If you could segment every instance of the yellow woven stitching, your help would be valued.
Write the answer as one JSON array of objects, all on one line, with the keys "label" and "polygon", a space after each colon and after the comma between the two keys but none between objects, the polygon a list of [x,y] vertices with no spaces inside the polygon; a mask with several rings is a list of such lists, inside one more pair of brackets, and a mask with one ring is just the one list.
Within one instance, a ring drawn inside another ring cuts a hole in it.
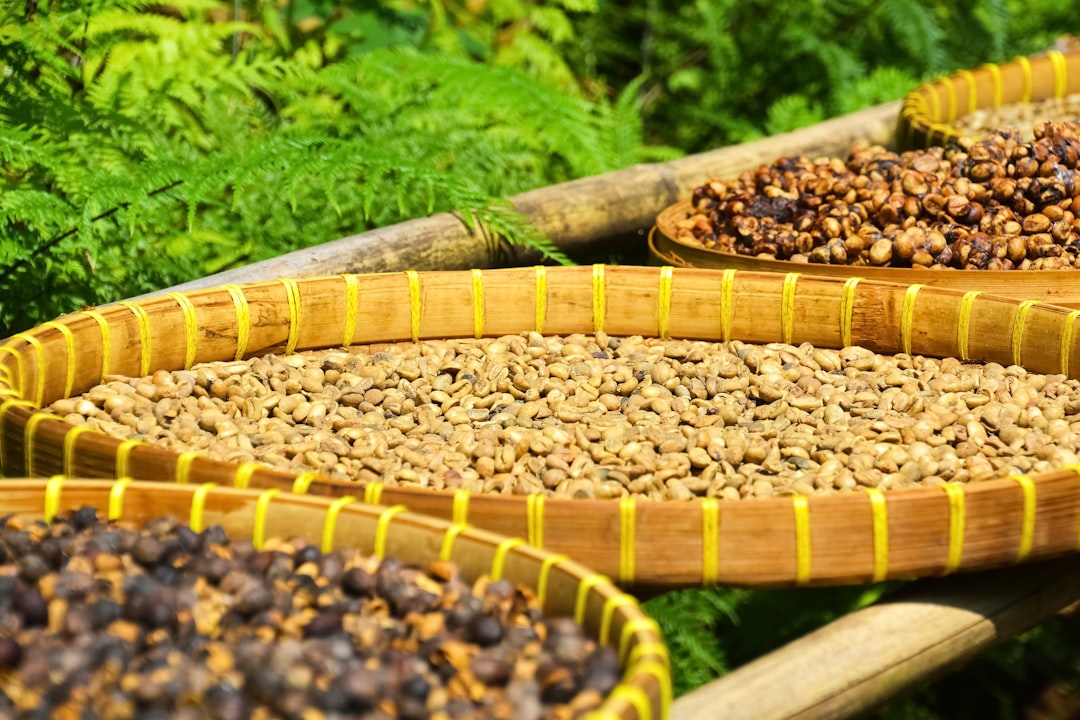
[{"label": "yellow woven stitching", "polygon": [[449,561],[452,555],[452,548],[457,536],[469,528],[469,525],[457,525],[453,524],[448,527],[443,539],[439,556],[440,560]]},{"label": "yellow woven stitching", "polygon": [[1036,487],[1031,477],[1025,474],[1017,474],[1010,477],[1020,485],[1023,501],[1021,532],[1017,555],[1017,562],[1023,561],[1031,552],[1034,536],[1037,500]]},{"label": "yellow woven stitching", "polygon": [[660,702],[661,718],[666,718],[671,704],[673,692],[670,672],[667,666],[655,660],[648,660],[633,666],[632,672],[648,674],[654,677],[660,687]]},{"label": "yellow woven stitching", "polygon": [[1061,363],[1061,373],[1069,376],[1070,366],[1070,358],[1072,339],[1075,323],[1080,314],[1080,310],[1072,310],[1066,317],[1064,322],[1059,354]]},{"label": "yellow woven stitching", "polygon": [[44,508],[43,515],[46,523],[51,523],[59,512],[60,508],[60,501],[62,485],[66,478],[62,475],[54,475],[47,481],[44,493]]},{"label": "yellow woven stitching", "polygon": [[238,361],[242,359],[246,352],[250,334],[251,321],[250,316],[250,308],[247,300],[239,286],[230,284],[225,287],[233,302],[236,314],[238,332],[237,337],[237,345],[234,359]]},{"label": "yellow woven stitching", "polygon": [[616,608],[629,606],[638,607],[638,603],[636,598],[626,593],[621,593],[609,596],[604,605],[602,611],[598,638],[600,645],[607,645],[610,637],[610,630],[614,612]]},{"label": "yellow woven stitching", "polygon": [[1029,103],[1031,99],[1032,83],[1032,74],[1030,62],[1027,57],[1020,56],[1013,60],[1021,67],[1024,80],[1020,103],[1025,104]]},{"label": "yellow woven stitching", "polygon": [[345,325],[343,335],[342,346],[346,348],[350,347],[354,339],[359,310],[359,287],[358,278],[353,274],[342,274],[346,287],[346,310]]},{"label": "yellow woven stitching", "polygon": [[185,355],[184,370],[190,369],[194,363],[197,351],[198,331],[198,324],[194,306],[188,297],[178,292],[171,292],[167,295],[176,301],[182,312],[185,324]]},{"label": "yellow woven stitching", "polygon": [[189,520],[189,527],[195,532],[202,532],[204,519],[203,517],[207,495],[217,484],[212,482],[208,482],[201,485],[193,492]]},{"label": "yellow woven stitching", "polygon": [[[17,333],[11,337],[23,340],[34,349],[36,357],[36,365],[34,374],[36,381],[35,398],[34,402],[37,407],[41,407],[44,397],[46,373],[45,372],[45,358],[44,347],[39,339],[26,333]],[[24,387],[23,394],[25,398],[25,388]]]},{"label": "yellow woven stitching", "polygon": [[118,520],[123,516],[124,502],[124,498],[127,488],[132,483],[132,478],[121,478],[112,485],[109,492],[108,515],[108,520],[113,521]]},{"label": "yellow woven stitching", "polygon": [[569,559],[565,554],[553,554],[545,558],[541,566],[538,576],[536,597],[541,610],[545,609],[549,576],[553,566]]},{"label": "yellow woven stitching", "polygon": [[809,514],[807,497],[800,495],[796,495],[792,497],[793,502],[796,548],[796,584],[803,584],[810,580],[811,551],[810,545]]},{"label": "yellow woven stitching", "polygon": [[54,321],[48,321],[41,326],[53,328],[60,332],[64,339],[67,353],[66,358],[66,373],[65,388],[63,396],[66,398],[71,397],[74,385],[76,357],[74,336],[71,330],[67,325]]},{"label": "yellow woven stitching", "polygon": [[364,503],[371,505],[380,505],[382,493],[385,487],[385,483],[380,481],[370,482],[365,486],[364,493]]},{"label": "yellow woven stitching", "polygon": [[115,469],[115,478],[125,477],[131,475],[129,468],[130,455],[132,451],[136,446],[143,445],[143,441],[136,439],[128,439],[121,442],[117,448],[116,452]]},{"label": "yellow woven stitching", "polygon": [[623,663],[629,649],[630,640],[635,632],[652,632],[662,637],[659,627],[655,620],[647,616],[641,617],[640,616],[631,619],[624,624],[621,633],[619,649],[619,660]]},{"label": "yellow woven stitching", "polygon": [[719,552],[718,548],[719,532],[719,501],[714,498],[706,498],[701,501],[702,523],[702,583],[707,585],[717,583],[719,568]]},{"label": "yellow woven stitching", "polygon": [[186,484],[190,482],[190,475],[192,464],[201,454],[197,451],[185,451],[177,457],[174,473],[174,479],[177,484]]},{"label": "yellow woven stitching", "polygon": [[574,619],[579,625],[584,624],[589,592],[597,585],[606,584],[610,583],[609,578],[599,573],[593,573],[582,579],[577,589],[575,602]]},{"label": "yellow woven stitching", "polygon": [[785,276],[782,293],[781,316],[781,336],[784,343],[791,344],[793,332],[795,301],[795,297],[797,284],[800,273],[794,272],[789,272]]},{"label": "yellow woven stitching", "polygon": [[1064,56],[1060,51],[1047,51],[1047,55],[1053,67],[1054,77],[1054,98],[1061,98],[1065,96],[1067,87],[1067,68]]},{"label": "yellow woven stitching", "polygon": [[927,97],[929,102],[930,111],[929,116],[932,123],[936,123],[941,121],[941,117],[940,98],[938,94],[938,90],[936,85],[932,85],[928,87]]},{"label": "yellow woven stitching", "polygon": [[658,301],[658,334],[660,338],[666,339],[670,320],[670,312],[672,289],[672,284],[673,268],[670,266],[662,266],[660,270]]},{"label": "yellow woven stitching", "polygon": [[253,521],[252,538],[252,545],[257,550],[261,550],[265,540],[268,509],[270,502],[281,491],[276,488],[270,488],[261,493],[256,501],[255,516]]},{"label": "yellow woven stitching", "polygon": [[321,544],[321,549],[323,553],[329,553],[333,548],[334,534],[338,515],[343,507],[356,501],[355,496],[344,496],[335,500],[328,506],[324,521]]},{"label": "yellow woven stitching", "polygon": [[652,654],[660,656],[666,666],[670,667],[670,655],[667,647],[663,642],[655,641],[636,644],[630,651],[627,660],[627,665],[631,666],[644,655]]},{"label": "yellow woven stitching", "polygon": [[484,332],[485,314],[484,293],[482,271],[479,269],[472,269],[472,293],[473,319],[473,330],[475,338],[481,338]]},{"label": "yellow woven stitching", "polygon": [[312,483],[319,475],[313,471],[306,471],[297,476],[294,480],[291,492],[294,494],[301,495],[306,494]]},{"label": "yellow woven stitching", "polygon": [[288,278],[279,279],[285,289],[290,315],[288,335],[285,350],[286,355],[294,352],[298,342],[302,321],[302,306],[299,288],[295,280]]},{"label": "yellow woven stitching", "polygon": [[968,347],[970,332],[971,317],[975,299],[983,292],[980,291],[968,291],[964,295],[961,301],[957,330],[957,347],[960,360],[968,360]]},{"label": "yellow woven stitching", "polygon": [[1014,314],[1011,343],[1013,365],[1021,365],[1022,344],[1024,327],[1028,311],[1032,305],[1035,305],[1037,301],[1033,300],[1024,300],[1017,307]]},{"label": "yellow woven stitching", "polygon": [[34,407],[31,402],[18,397],[5,400],[0,403],[0,469],[5,468],[5,463],[3,435],[3,423],[7,410],[12,407],[19,406],[23,406]]},{"label": "yellow woven stitching", "polygon": [[957,75],[965,80],[968,90],[968,114],[973,113],[977,108],[977,89],[973,73],[968,70],[958,70]]},{"label": "yellow woven stitching", "polygon": [[889,548],[888,543],[888,525],[886,501],[883,491],[871,487],[866,489],[870,500],[872,523],[873,545],[873,582],[879,582],[885,579],[888,569]]},{"label": "yellow woven stitching", "polygon": [[376,526],[376,531],[373,548],[373,556],[380,558],[385,558],[387,538],[390,521],[397,515],[407,510],[406,505],[396,505],[388,508],[379,515]]},{"label": "yellow woven stitching", "polygon": [[247,489],[250,485],[250,481],[253,473],[262,467],[260,463],[252,461],[241,464],[237,469],[234,476],[233,487],[240,489]]},{"label": "yellow woven stitching", "polygon": [[90,310],[86,310],[81,313],[91,318],[96,322],[99,327],[102,344],[101,381],[104,382],[104,377],[110,373],[111,367],[111,352],[112,348],[111,333],[111,327],[109,323],[100,313]]},{"label": "yellow woven stitching", "polygon": [[546,318],[547,304],[547,297],[546,268],[543,266],[535,266],[535,331],[542,334]]},{"label": "yellow woven stitching", "polygon": [[901,336],[903,351],[909,355],[911,354],[912,330],[916,300],[918,294],[924,285],[920,284],[912,284],[907,289],[905,293],[902,310],[901,325]]},{"label": "yellow woven stitching", "polygon": [[592,266],[592,290],[593,322],[594,332],[601,332],[604,330],[606,307],[605,266],[599,263]]},{"label": "yellow woven stitching", "polygon": [[723,342],[728,342],[731,337],[733,319],[734,303],[734,282],[736,270],[728,268],[723,271],[721,282],[721,334]]},{"label": "yellow woven stitching", "polygon": [[938,81],[946,88],[949,110],[946,123],[952,125],[956,120],[958,108],[957,95],[955,84],[951,77],[944,77]]},{"label": "yellow woven stitching", "polygon": [[149,375],[151,364],[152,343],[150,319],[145,309],[139,304],[128,301],[119,303],[130,310],[136,319],[140,341],[140,376]]},{"label": "yellow woven stitching", "polygon": [[536,493],[527,495],[527,541],[530,546],[538,548],[543,547],[543,524],[545,496],[541,494]]},{"label": "yellow woven stitching", "polygon": [[71,476],[75,475],[75,443],[78,437],[91,429],[89,426],[74,426],[65,432],[63,443],[63,461],[62,470],[64,474]]},{"label": "yellow woven stitching", "polygon": [[406,275],[409,289],[410,311],[410,336],[415,343],[419,340],[422,309],[420,280],[417,272],[413,270],[407,270]]},{"label": "yellow woven stitching", "polygon": [[619,573],[620,582],[628,583],[633,581],[635,572],[636,537],[636,499],[631,496],[620,499],[620,550]]},{"label": "yellow woven stitching", "polygon": [[490,577],[491,581],[497,581],[501,579],[504,572],[506,557],[511,549],[525,543],[522,539],[513,537],[502,540],[496,548],[493,556]]},{"label": "yellow woven stitching", "polygon": [[47,412],[35,412],[28,420],[24,429],[24,469],[28,477],[35,477],[38,473],[35,472],[34,465],[37,425],[45,419],[61,420],[61,419]]},{"label": "yellow woven stitching", "polygon": [[636,713],[637,720],[652,720],[651,704],[650,700],[644,690],[637,686],[621,684],[614,688],[608,696],[612,699],[622,699],[633,707]]},{"label": "yellow woven stitching", "polygon": [[[13,348],[6,345],[0,346],[0,351],[11,355],[15,360],[16,371],[19,388],[19,395],[24,398],[26,394],[26,377],[23,366],[23,359],[21,354]],[[13,378],[10,377],[10,369],[8,373],[9,384],[14,385]]]},{"label": "yellow woven stitching", "polygon": [[989,63],[982,66],[990,75],[993,83],[993,107],[1000,107],[1003,103],[1003,87],[1000,68],[997,64]]},{"label": "yellow woven stitching", "polygon": [[854,301],[856,287],[862,278],[857,277],[851,277],[845,281],[841,292],[840,323],[841,343],[843,347],[849,347],[852,343],[852,332]]},{"label": "yellow woven stitching", "polygon": [[459,489],[454,491],[452,507],[452,522],[458,524],[465,524],[467,521],[470,493],[466,490]]},{"label": "yellow woven stitching", "polygon": [[946,493],[949,506],[949,537],[945,573],[950,573],[959,568],[962,559],[965,525],[965,496],[962,484],[949,482],[942,485]]}]

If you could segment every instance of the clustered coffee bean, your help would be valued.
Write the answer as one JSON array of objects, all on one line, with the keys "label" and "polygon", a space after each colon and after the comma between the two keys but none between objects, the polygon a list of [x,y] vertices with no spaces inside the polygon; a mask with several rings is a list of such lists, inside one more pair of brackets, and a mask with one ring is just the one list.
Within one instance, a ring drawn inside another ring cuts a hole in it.
[{"label": "clustered coffee bean", "polygon": [[979,108],[972,112],[957,119],[953,126],[969,136],[979,136],[1006,127],[1015,129],[1026,142],[1034,139],[1034,129],[1037,124],[1049,121],[1075,121],[1080,119],[1080,94],[1070,94],[1060,98],[1054,97],[1026,103],[1011,103],[993,107]]},{"label": "clustered coffee bean", "polygon": [[144,525],[99,522],[93,508],[63,515],[51,525],[10,517],[0,521],[0,716],[27,718],[238,720],[248,718],[572,718],[596,708],[619,681],[620,669],[613,650],[586,637],[580,625],[564,618],[543,616],[530,589],[505,580],[464,583],[453,564],[439,561],[424,570],[342,549],[326,554],[300,540],[270,541],[258,552],[249,542],[231,542],[218,525],[197,533],[167,517]]},{"label": "clustered coffee bean", "polygon": [[726,253],[800,262],[863,266],[1011,270],[1080,268],[1080,184],[1077,180],[1077,165],[1080,160],[1080,123],[1062,122],[1037,125],[1033,142],[1023,142],[1015,130],[1005,129],[959,145],[896,154],[881,147],[855,146],[846,162],[836,158],[811,161],[787,156],[727,183],[714,179],[693,190],[691,215],[677,224],[676,238]]},{"label": "clustered coffee bean", "polygon": [[1020,367],[901,355],[885,356],[857,347],[834,350],[803,345],[731,343],[576,335],[550,338],[532,333],[499,338],[432,341],[397,346],[260,357],[243,363],[216,363],[141,379],[119,378],[51,407],[69,423],[89,425],[117,437],[143,439],[178,451],[195,450],[232,462],[260,461],[294,473],[312,469],[339,479],[498,494],[541,494],[606,499],[630,496],[673,501],[705,496],[727,499],[830,492],[984,480],[1016,473],[1043,472],[1080,461],[1080,383],[1060,376],[1029,373]]}]

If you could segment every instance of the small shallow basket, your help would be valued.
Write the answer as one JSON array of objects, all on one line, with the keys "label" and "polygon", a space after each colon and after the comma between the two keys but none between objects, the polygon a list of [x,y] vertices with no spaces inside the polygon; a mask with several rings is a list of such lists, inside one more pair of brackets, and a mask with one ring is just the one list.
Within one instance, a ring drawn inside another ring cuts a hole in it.
[{"label": "small shallow basket", "polygon": [[965,292],[975,290],[1023,300],[1031,299],[1080,309],[1080,270],[1017,271],[1013,270],[931,270],[927,269],[837,265],[771,260],[707,249],[695,244],[677,240],[677,223],[692,215],[692,201],[685,200],[668,207],[659,214],[648,238],[651,262],[684,267],[743,270],[778,273],[797,272],[808,275],[836,278],[860,277],[871,280],[908,284],[915,283]]},{"label": "small shallow basket", "polygon": [[905,96],[897,126],[896,143],[903,150],[924,148],[971,136],[968,131],[955,125],[958,118],[985,108],[996,108],[1004,105],[1023,104],[1064,97],[1080,91],[1080,52],[1051,51],[1041,55],[1017,58],[1004,64],[987,64],[973,70],[964,70],[920,86]]},{"label": "small shallow basket", "polygon": [[438,559],[454,561],[466,582],[474,582],[483,574],[520,583],[534,591],[545,615],[573,617],[593,639],[617,649],[623,672],[622,680],[591,718],[620,720],[667,718],[671,698],[670,659],[656,623],[643,612],[635,599],[619,590],[609,579],[563,556],[526,546],[523,541],[405,511],[403,506],[384,507],[364,505],[349,497],[333,500],[266,490],[261,492],[209,485],[188,486],[166,483],[73,479],[57,476],[47,481],[30,479],[6,480],[0,503],[0,515],[15,513],[51,519],[59,512],[92,505],[103,517],[141,522],[167,515],[186,518],[195,531],[216,523],[223,526],[233,540],[248,537],[259,548],[268,537],[301,537],[328,552],[335,547],[349,546],[378,557],[393,557],[404,563],[424,567]]},{"label": "small shallow basket", "polygon": [[499,496],[333,481],[308,473],[300,476],[254,464],[240,466],[73,426],[37,408],[92,387],[108,372],[131,376],[268,352],[414,339],[500,335],[531,330],[552,334],[589,333],[812,344],[829,349],[858,344],[876,352],[900,352],[1023,365],[1032,371],[1080,376],[1080,310],[939,288],[792,274],[596,265],[591,267],[541,268],[384,274],[274,281],[167,295],[76,313],[10,338],[0,350],[0,466],[9,475],[127,477],[290,489],[326,495],[357,495],[369,503],[404,504],[412,510],[475,525],[568,555],[625,585],[667,587],[700,584],[770,585],[855,583],[998,566],[1075,551],[1080,533],[1080,474],[1072,470],[965,485],[728,502],[706,499],[678,502]]}]

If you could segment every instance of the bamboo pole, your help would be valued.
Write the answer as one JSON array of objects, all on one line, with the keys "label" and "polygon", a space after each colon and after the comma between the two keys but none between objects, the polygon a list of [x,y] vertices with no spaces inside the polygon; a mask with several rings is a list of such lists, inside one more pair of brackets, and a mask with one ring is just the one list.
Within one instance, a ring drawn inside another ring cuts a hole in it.
[{"label": "bamboo pole", "polygon": [[996,571],[915,582],[884,601],[848,615],[676,700],[671,716],[683,720],[703,720],[722,717],[728,720],[771,718],[800,719],[849,718],[859,716],[956,669],[988,649],[1028,630],[1080,598],[1080,559],[1073,557]]}]

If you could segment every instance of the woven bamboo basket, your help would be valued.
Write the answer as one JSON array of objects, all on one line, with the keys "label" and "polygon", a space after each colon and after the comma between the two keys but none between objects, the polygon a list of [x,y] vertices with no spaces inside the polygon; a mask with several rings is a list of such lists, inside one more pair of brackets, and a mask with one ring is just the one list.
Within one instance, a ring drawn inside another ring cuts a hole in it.
[{"label": "woven bamboo basket", "polygon": [[930,270],[926,269],[798,263],[785,260],[770,260],[707,249],[693,244],[677,240],[676,224],[693,214],[691,200],[685,200],[664,209],[658,216],[648,238],[651,262],[675,266],[779,273],[796,272],[806,275],[836,278],[861,277],[870,280],[908,284],[914,283],[935,287],[947,288],[963,292],[978,291],[1024,300],[1030,299],[1080,309],[1080,270],[1011,271],[1007,270]]},{"label": "woven bamboo basket", "polygon": [[852,278],[845,280],[807,275],[598,265],[583,267],[380,274],[277,281],[173,294],[76,313],[10,338],[0,349],[0,439],[2,469],[9,475],[68,475],[159,479],[357,495],[371,503],[404,504],[413,510],[527,539],[528,544],[566,554],[625,585],[680,586],[719,582],[747,586],[854,583],[993,567],[1075,551],[1080,530],[1080,476],[1074,468],[1035,477],[1002,478],[973,485],[730,502],[709,499],[681,502],[472,495],[374,483],[365,486],[249,465],[240,466],[75,427],[38,408],[59,398],[87,390],[109,372],[137,377],[152,371],[267,352],[410,339],[500,335],[530,330],[553,334],[584,332],[758,342],[809,342],[821,348],[860,345],[877,352],[899,352],[1021,364],[1032,371],[1080,376],[1080,311],[984,294]]},{"label": "woven bamboo basket", "polygon": [[996,108],[1004,105],[1023,104],[1064,97],[1080,91],[1080,52],[1051,51],[1041,55],[1017,58],[1004,64],[987,64],[973,70],[963,70],[918,87],[905,97],[898,121],[896,136],[897,145],[903,150],[915,149],[944,144],[967,137],[969,133],[955,125],[958,118],[984,108]]},{"label": "woven bamboo basket", "polygon": [[268,537],[300,537],[328,551],[335,547],[352,547],[378,557],[393,557],[404,563],[423,567],[438,559],[454,561],[465,580],[471,583],[483,575],[519,582],[534,591],[545,615],[572,617],[594,638],[617,649],[623,669],[622,680],[591,718],[647,719],[667,717],[671,698],[670,660],[656,623],[642,611],[635,598],[622,592],[607,578],[566,557],[528,546],[521,540],[408,512],[404,506],[369,506],[347,496],[336,500],[285,493],[271,489],[260,492],[207,484],[183,486],[170,483],[89,480],[55,476],[49,480],[31,479],[6,480],[0,506],[0,514],[19,514],[50,519],[62,511],[87,506],[96,507],[102,517],[142,522],[166,515],[187,519],[195,531],[216,523],[234,538],[249,537],[258,548]]}]

